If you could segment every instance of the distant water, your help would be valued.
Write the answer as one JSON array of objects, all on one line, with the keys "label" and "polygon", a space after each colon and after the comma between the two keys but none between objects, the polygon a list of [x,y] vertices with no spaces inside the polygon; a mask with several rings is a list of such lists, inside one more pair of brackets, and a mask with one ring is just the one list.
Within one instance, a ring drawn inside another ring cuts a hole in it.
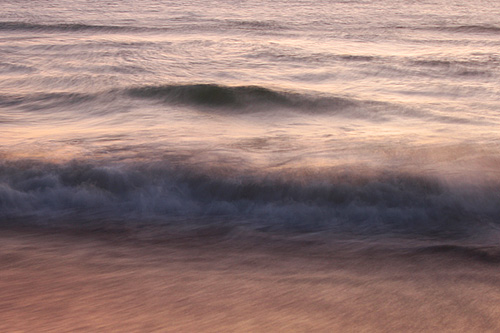
[{"label": "distant water", "polygon": [[107,228],[197,228],[211,226],[256,232],[315,233],[332,237],[340,234],[457,237],[496,232],[500,224],[500,2],[480,0],[260,1],[82,1],[2,1],[0,20],[0,224],[15,225]]}]

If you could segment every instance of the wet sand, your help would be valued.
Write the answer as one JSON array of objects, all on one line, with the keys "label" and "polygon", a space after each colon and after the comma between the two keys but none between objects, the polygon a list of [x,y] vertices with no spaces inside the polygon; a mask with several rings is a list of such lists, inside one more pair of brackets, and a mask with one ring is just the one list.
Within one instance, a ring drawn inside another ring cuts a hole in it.
[{"label": "wet sand", "polygon": [[220,332],[224,331],[243,332],[385,332],[392,331],[465,332],[500,331],[500,262],[497,248],[479,249],[447,245],[404,249],[360,242],[340,242],[328,245],[319,245],[304,241],[240,240],[236,238],[191,238],[157,241],[58,233],[4,230],[0,233],[0,332],[111,332]]}]

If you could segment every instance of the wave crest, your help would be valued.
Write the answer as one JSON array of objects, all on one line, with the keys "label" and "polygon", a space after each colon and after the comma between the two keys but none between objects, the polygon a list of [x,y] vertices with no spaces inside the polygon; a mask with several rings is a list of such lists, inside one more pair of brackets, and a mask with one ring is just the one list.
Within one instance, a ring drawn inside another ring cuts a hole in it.
[{"label": "wave crest", "polygon": [[336,97],[316,97],[295,93],[274,90],[259,86],[225,86],[214,84],[187,84],[185,85],[175,85],[153,86],[138,87],[129,89],[129,94],[134,97],[145,98],[154,98],[165,102],[208,107],[222,107],[236,109],[262,108],[268,106],[275,106],[287,108],[299,108],[307,110],[323,110],[340,109],[356,105],[356,101],[344,98]]},{"label": "wave crest", "polygon": [[500,195],[496,186],[486,187],[471,192],[464,189],[453,189],[434,179],[419,176],[389,173],[370,176],[355,174],[333,175],[313,180],[305,178],[277,176],[225,176],[161,165],[109,166],[75,163],[64,165],[14,162],[0,165],[0,221],[4,224],[21,219],[37,225],[52,221],[82,220],[95,221],[124,220],[128,225],[135,223],[139,226],[146,221],[153,220],[162,225],[181,219],[185,221],[210,220],[230,220],[234,227],[243,222],[258,230],[278,230],[296,232],[339,231],[370,235],[382,233],[439,235],[455,235],[473,232],[478,227],[500,220],[500,210],[497,199]]}]

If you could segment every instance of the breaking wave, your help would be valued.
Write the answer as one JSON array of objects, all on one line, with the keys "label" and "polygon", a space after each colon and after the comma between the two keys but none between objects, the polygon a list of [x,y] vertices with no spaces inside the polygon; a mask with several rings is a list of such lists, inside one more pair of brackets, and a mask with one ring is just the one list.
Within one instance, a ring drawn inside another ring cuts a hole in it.
[{"label": "breaking wave", "polygon": [[259,231],[313,232],[328,231],[370,235],[379,234],[431,235],[453,237],[472,233],[479,227],[500,222],[500,186],[489,186],[473,190],[448,186],[436,179],[406,174],[382,173],[366,176],[358,174],[332,174],[313,179],[305,177],[277,175],[257,176],[231,176],[176,167],[167,164],[115,165],[100,165],[75,162],[63,165],[28,161],[4,162],[0,167],[0,220],[2,225],[21,223],[38,225],[61,224],[71,227],[81,227],[82,221],[96,223],[105,229],[107,221],[119,220],[128,226],[138,227],[150,220],[159,226],[182,220],[186,225],[200,221],[229,221],[230,228],[243,224]]}]

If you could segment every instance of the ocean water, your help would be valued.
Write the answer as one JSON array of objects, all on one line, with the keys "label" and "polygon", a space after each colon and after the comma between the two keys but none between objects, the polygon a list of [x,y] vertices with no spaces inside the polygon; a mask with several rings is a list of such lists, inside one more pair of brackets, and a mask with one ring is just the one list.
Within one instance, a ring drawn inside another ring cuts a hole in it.
[{"label": "ocean water", "polygon": [[340,235],[357,237],[388,236],[451,238],[496,234],[500,221],[500,2],[479,0],[268,1],[163,1],[3,0],[0,17],[0,225],[15,226],[147,230],[170,228],[182,230],[212,229],[232,233],[312,234],[330,239]]}]

